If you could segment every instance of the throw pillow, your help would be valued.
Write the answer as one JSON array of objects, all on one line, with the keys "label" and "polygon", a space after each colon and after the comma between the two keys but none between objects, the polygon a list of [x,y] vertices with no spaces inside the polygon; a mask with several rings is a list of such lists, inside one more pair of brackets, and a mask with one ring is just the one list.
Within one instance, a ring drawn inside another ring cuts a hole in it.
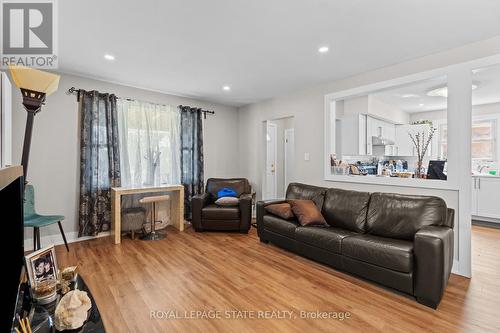
[{"label": "throw pillow", "polygon": [[215,201],[215,204],[221,206],[237,206],[239,203],[239,199],[235,197],[222,197]]},{"label": "throw pillow", "polygon": [[287,220],[294,218],[294,215],[292,211],[291,205],[288,203],[280,203],[276,204],[272,204],[265,206],[265,210],[271,214],[275,215]]},{"label": "throw pillow", "polygon": [[326,226],[327,224],[319,209],[312,200],[300,200],[289,200],[287,201],[291,206],[293,212],[302,226]]}]

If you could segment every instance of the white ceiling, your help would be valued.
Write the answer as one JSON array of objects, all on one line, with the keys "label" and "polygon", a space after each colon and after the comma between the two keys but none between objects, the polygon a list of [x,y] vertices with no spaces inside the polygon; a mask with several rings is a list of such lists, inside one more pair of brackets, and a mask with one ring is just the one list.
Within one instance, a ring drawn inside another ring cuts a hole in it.
[{"label": "white ceiling", "polygon": [[[442,87],[447,85],[446,77],[440,77],[435,79],[418,82],[403,86],[385,90],[371,94],[378,99],[386,103],[409,113],[413,113],[437,110],[443,110],[447,108],[447,98],[435,96],[428,96],[427,93],[435,88]],[[479,105],[495,103],[500,102],[500,65],[485,68],[481,68],[473,70],[473,82],[477,87],[472,92],[472,105]]]},{"label": "white ceiling", "polygon": [[[381,0],[373,1],[351,0],[163,0],[133,0],[59,0],[59,65],[61,71],[88,76],[134,86],[238,106],[269,98],[292,91],[335,80],[492,37],[500,34],[500,0]],[[320,54],[316,51],[320,45],[329,45],[330,53]],[[114,62],[103,60],[104,53],[111,53],[117,58]],[[231,85],[230,93],[222,90],[222,85]]]}]

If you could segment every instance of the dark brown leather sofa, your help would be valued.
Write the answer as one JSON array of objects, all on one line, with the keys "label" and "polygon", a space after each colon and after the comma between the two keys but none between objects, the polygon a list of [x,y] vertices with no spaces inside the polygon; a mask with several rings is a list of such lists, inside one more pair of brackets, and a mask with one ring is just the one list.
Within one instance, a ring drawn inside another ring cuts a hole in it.
[{"label": "dark brown leather sofa", "polygon": [[269,242],[340,270],[351,273],[414,296],[419,303],[435,308],[439,305],[451,271],[453,260],[454,238],[453,231],[454,211],[447,208],[445,202],[440,198],[428,196],[417,196],[383,193],[370,193],[318,187],[297,183],[293,183],[287,188],[286,199],[306,199],[313,200],[322,213],[329,225],[329,227],[301,226],[294,220],[285,220],[265,212],[265,205],[284,201],[258,201],[257,206],[257,216],[258,234],[262,242]]},{"label": "dark brown leather sofa", "polygon": [[[251,224],[252,210],[252,202],[251,187],[247,179],[243,178],[220,179],[216,178],[211,178],[207,180],[205,193],[193,197],[191,202],[192,216],[192,224],[196,232],[207,231],[238,231],[242,233],[248,233]],[[223,207],[218,206],[214,203],[217,198],[217,194],[219,190],[226,187],[235,190],[239,198],[239,206]]]}]

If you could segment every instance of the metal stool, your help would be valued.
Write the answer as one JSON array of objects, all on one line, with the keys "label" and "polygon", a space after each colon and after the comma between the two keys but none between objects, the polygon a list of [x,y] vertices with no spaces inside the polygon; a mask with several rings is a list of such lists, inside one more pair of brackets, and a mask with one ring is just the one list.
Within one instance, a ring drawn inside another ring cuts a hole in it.
[{"label": "metal stool", "polygon": [[151,231],[140,238],[143,240],[157,240],[164,239],[166,235],[163,233],[156,232],[156,222],[162,222],[160,221],[156,221],[156,204],[160,202],[164,202],[170,200],[170,195],[160,195],[158,196],[153,196],[141,198],[139,202],[143,204],[151,203]]}]

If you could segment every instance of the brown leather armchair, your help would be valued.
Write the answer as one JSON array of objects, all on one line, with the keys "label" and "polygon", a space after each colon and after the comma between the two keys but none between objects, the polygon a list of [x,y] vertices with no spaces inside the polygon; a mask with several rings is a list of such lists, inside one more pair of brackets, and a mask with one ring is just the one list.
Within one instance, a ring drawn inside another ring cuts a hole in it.
[{"label": "brown leather armchair", "polygon": [[[248,233],[251,224],[252,210],[252,200],[251,187],[247,179],[243,178],[220,179],[216,178],[211,178],[207,180],[205,193],[193,196],[191,203],[192,215],[192,224],[196,232],[199,232],[208,230],[213,231],[238,231],[242,233]],[[217,192],[221,189],[226,187],[233,189],[237,194],[239,198],[239,205],[226,207],[218,206],[214,203],[217,198]]]}]

